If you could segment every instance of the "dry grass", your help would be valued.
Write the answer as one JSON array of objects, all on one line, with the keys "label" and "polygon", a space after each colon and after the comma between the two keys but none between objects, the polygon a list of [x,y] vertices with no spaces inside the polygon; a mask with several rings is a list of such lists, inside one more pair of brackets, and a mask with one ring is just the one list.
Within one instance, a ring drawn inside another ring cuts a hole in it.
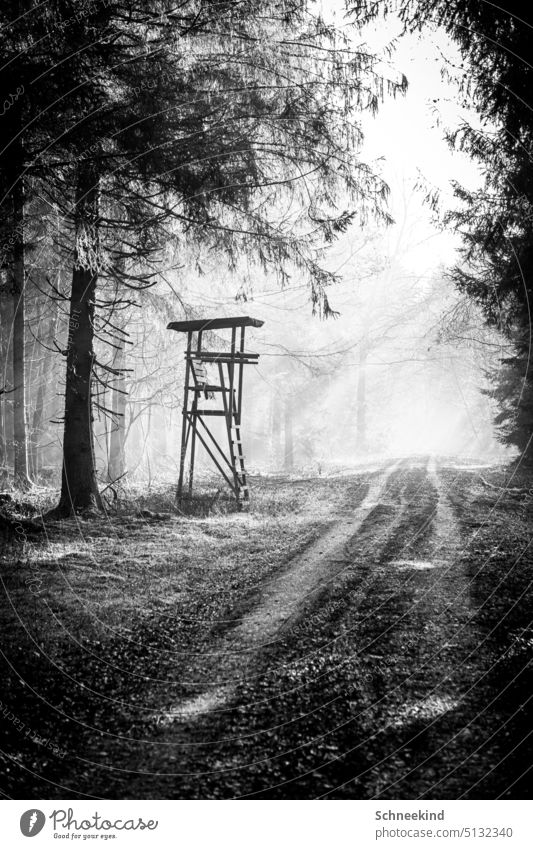
[{"label": "dry grass", "polygon": [[[3,614],[5,628],[15,618],[30,619],[43,642],[113,636],[131,631],[133,620],[167,614],[205,623],[206,628],[217,627],[254,596],[259,586],[321,532],[333,518],[351,481],[329,479],[303,480],[260,478],[252,480],[253,501],[240,513],[233,500],[213,488],[201,491],[193,500],[177,508],[172,487],[161,487],[144,493],[141,489],[122,491],[101,519],[77,518],[46,524],[46,539],[41,543],[27,542],[4,551],[0,561],[9,603]],[[44,513],[57,497],[55,493],[44,491],[32,495],[33,506]]]}]

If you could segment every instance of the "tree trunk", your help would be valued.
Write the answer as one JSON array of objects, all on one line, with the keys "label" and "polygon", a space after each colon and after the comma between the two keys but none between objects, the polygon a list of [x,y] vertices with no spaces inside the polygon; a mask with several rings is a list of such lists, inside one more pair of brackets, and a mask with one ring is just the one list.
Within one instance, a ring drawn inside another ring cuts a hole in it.
[{"label": "tree trunk", "polygon": [[356,394],[356,453],[361,454],[365,453],[367,449],[367,413],[366,390],[366,372],[368,353],[368,347],[366,337],[361,342],[359,353],[359,363]]},{"label": "tree trunk", "polygon": [[95,167],[85,161],[79,166],[75,213],[75,253],[72,280],[67,356],[62,481],[60,502],[53,514],[63,516],[102,507],[97,484],[94,455],[92,402],[91,387],[92,383],[95,297],[98,274],[99,247],[98,232],[98,178]]},{"label": "tree trunk", "polygon": [[282,403],[279,395],[279,391],[276,386],[271,402],[271,432],[270,436],[271,448],[271,456],[270,460],[272,470],[279,471],[282,467],[282,427],[283,423],[282,414]]},{"label": "tree trunk", "polygon": [[[158,417],[159,426],[157,434],[157,450],[158,458],[157,456],[158,468],[162,471],[166,471],[168,467],[167,438],[167,431],[166,410],[162,409],[159,418]],[[197,447],[197,453],[198,451],[198,445]]]},{"label": "tree trunk", "polygon": [[[25,292],[24,237],[24,189],[22,177],[18,176],[12,191],[13,215],[13,289],[14,305],[13,328],[13,413],[14,435],[14,481],[16,487],[28,488],[31,484],[28,474],[28,457],[27,442],[25,354]],[[20,168],[16,172],[19,176],[24,169],[20,160]],[[17,159],[21,160],[21,151],[17,151]]]},{"label": "tree trunk", "polygon": [[3,295],[10,290],[10,284],[2,273],[2,282],[0,288],[0,356],[2,364],[2,372],[0,379],[0,486],[5,487],[8,482],[12,459],[11,455],[12,437],[12,417],[10,413],[10,400],[12,396],[8,391],[11,381],[12,356],[10,359],[10,329],[12,325],[12,317],[11,300]]},{"label": "tree trunk", "polygon": [[292,471],[294,467],[294,444],[293,421],[293,409],[292,396],[285,398],[284,421],[284,465],[285,471]]},{"label": "tree trunk", "polygon": [[47,357],[43,352],[39,372],[38,385],[33,413],[30,444],[31,472],[35,479],[39,475],[41,466],[41,455],[40,446],[43,426],[44,412],[44,399],[48,384],[47,377]]},{"label": "tree trunk", "polygon": [[116,376],[112,392],[112,400],[113,422],[110,437],[108,471],[108,477],[111,482],[117,480],[123,476],[126,470],[125,459],[125,424],[126,402],[125,381],[123,371],[125,364],[125,353],[123,341],[121,337],[116,343],[118,347],[115,351],[112,367],[121,373]]},{"label": "tree trunk", "polygon": [[42,445],[47,432],[47,425],[46,418],[55,418],[60,416],[61,412],[56,410],[56,403],[53,401],[52,416],[50,409],[52,402],[51,398],[56,395],[55,389],[56,383],[55,356],[53,349],[57,334],[60,317],[60,313],[56,301],[52,301],[53,309],[53,315],[49,320],[40,357],[40,363],[37,380],[37,388],[31,421],[31,428],[29,441],[30,473],[35,477],[40,476],[47,459],[46,445]]}]

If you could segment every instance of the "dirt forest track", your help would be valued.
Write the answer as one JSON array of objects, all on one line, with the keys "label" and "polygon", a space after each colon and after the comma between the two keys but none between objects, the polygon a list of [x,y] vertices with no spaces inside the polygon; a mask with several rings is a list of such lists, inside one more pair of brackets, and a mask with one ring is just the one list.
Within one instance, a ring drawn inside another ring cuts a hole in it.
[{"label": "dirt forest track", "polygon": [[[225,597],[201,579],[187,595],[168,579],[165,610],[131,621],[127,629],[106,626],[97,639],[70,624],[67,605],[53,594],[35,594],[33,611],[25,609],[17,580],[36,565],[19,563],[19,574],[3,567],[5,619],[16,637],[4,647],[4,694],[2,700],[25,726],[38,726],[49,742],[38,744],[4,722],[4,794],[13,797],[194,798],[521,798],[531,796],[531,662],[533,654],[529,491],[516,475],[427,458],[399,461],[357,476],[343,478],[321,494],[325,507],[315,520],[293,530],[280,520],[267,540],[268,522],[247,528],[248,552],[241,551],[229,534],[233,560],[245,559],[238,573],[227,572],[227,583],[239,585],[239,594]],[[153,530],[151,555],[167,556],[177,531],[166,523]],[[84,602],[68,568],[81,559],[66,554],[64,572],[80,608]],[[111,558],[104,570],[101,559],[110,546],[102,530],[99,568],[116,577]],[[191,576],[195,575],[194,535],[186,560]],[[147,530],[136,539],[136,557],[142,559]],[[223,516],[216,525],[200,525],[211,534],[222,534]],[[117,543],[127,561],[128,532]],[[331,492],[338,499],[330,510]]]}]

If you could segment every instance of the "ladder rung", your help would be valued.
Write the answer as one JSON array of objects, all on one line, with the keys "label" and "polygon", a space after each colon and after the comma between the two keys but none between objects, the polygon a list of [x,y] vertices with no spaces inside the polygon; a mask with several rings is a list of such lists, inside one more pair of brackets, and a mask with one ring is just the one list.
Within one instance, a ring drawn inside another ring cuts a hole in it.
[{"label": "ladder rung", "polygon": [[188,387],[189,391],[194,391],[223,392],[228,392],[229,390],[216,385],[200,383],[200,381],[196,386],[194,385]]}]

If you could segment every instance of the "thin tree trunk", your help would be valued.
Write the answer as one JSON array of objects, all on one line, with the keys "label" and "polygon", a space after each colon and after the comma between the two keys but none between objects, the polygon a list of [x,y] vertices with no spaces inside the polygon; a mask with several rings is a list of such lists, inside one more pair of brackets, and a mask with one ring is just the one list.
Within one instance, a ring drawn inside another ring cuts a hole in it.
[{"label": "thin tree trunk", "polygon": [[45,392],[47,388],[46,371],[46,357],[43,353],[42,361],[39,370],[39,379],[34,408],[31,432],[30,448],[31,454],[31,465],[32,473],[35,478],[40,473],[41,461],[40,444],[42,432],[42,427],[44,415],[44,402]]},{"label": "thin tree trunk", "polygon": [[55,393],[55,383],[54,354],[50,354],[56,338],[60,315],[56,301],[51,301],[55,311],[48,322],[48,326],[41,355],[41,360],[38,378],[38,386],[32,420],[30,444],[31,472],[35,477],[42,473],[44,457],[43,438],[46,434],[45,415],[46,408],[50,405],[50,395]]},{"label": "thin tree trunk", "polygon": [[166,464],[167,462],[168,451],[167,442],[167,435],[168,431],[167,429],[166,412],[163,407],[160,419],[160,431],[159,446],[160,460]]},{"label": "thin tree trunk", "polygon": [[[28,459],[26,409],[25,340],[25,269],[24,246],[24,188],[22,176],[18,176],[12,191],[13,215],[13,288],[14,306],[13,329],[13,402],[14,444],[14,484],[25,489],[31,485],[28,473]],[[17,159],[20,166],[15,172],[22,175],[22,159],[21,150],[17,149]]]},{"label": "thin tree trunk", "polygon": [[361,342],[359,353],[359,363],[356,394],[356,450],[357,454],[363,454],[367,449],[367,412],[366,389],[366,373],[368,353],[368,344],[365,337]]},{"label": "thin tree trunk", "polygon": [[60,502],[53,514],[58,515],[70,515],[75,512],[91,510],[102,506],[98,490],[95,468],[91,387],[92,383],[95,297],[98,274],[98,179],[95,168],[86,162],[79,166],[75,216],[75,255],[72,282],[67,356],[62,481]]},{"label": "thin tree trunk", "polygon": [[276,387],[271,403],[271,432],[270,436],[271,446],[271,467],[278,472],[282,467],[282,407],[281,400],[279,396],[279,392]]},{"label": "thin tree trunk", "polygon": [[286,471],[292,471],[294,467],[294,444],[293,421],[293,409],[292,396],[290,396],[285,399],[284,419],[284,435],[285,439],[284,444],[284,467]]},{"label": "thin tree trunk", "polygon": [[117,480],[125,474],[126,467],[125,462],[125,439],[126,431],[125,424],[126,402],[125,381],[123,371],[125,364],[125,357],[124,342],[121,337],[116,343],[118,347],[115,351],[112,367],[121,372],[115,378],[112,394],[113,423],[110,435],[108,477],[111,482]]},{"label": "thin tree trunk", "polygon": [[10,364],[9,353],[9,328],[12,322],[12,314],[10,302],[2,296],[8,289],[8,284],[2,274],[2,283],[0,287],[0,354],[2,366],[0,382],[0,485],[4,486],[7,482],[10,465],[10,460],[8,448],[11,442],[8,431],[8,423],[10,419],[7,411],[9,397],[7,393],[10,382],[9,377]]},{"label": "thin tree trunk", "polygon": [[148,481],[147,482],[148,489],[152,488],[151,487],[151,483],[152,475],[151,471],[150,454],[150,438],[152,426],[152,403],[148,408],[147,423],[147,427],[145,443],[147,464]]},{"label": "thin tree trunk", "polygon": [[[31,353],[31,360],[32,364],[38,363],[33,376],[33,384],[28,375],[28,389],[29,399],[27,405],[28,435],[28,457],[29,473],[32,480],[36,479],[40,472],[41,459],[39,450],[44,414],[44,401],[48,386],[47,375],[48,373],[46,351],[40,344],[38,338],[34,335]],[[35,399],[32,407],[31,401]]]}]

